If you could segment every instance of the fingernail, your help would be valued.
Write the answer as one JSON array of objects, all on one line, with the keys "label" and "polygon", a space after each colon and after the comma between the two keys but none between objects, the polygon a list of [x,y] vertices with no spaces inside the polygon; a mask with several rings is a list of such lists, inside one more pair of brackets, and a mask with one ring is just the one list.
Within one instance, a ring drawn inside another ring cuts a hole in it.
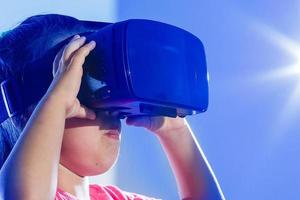
[{"label": "fingernail", "polygon": [[92,41],[89,42],[89,45],[94,48],[96,46],[96,42],[92,40]]},{"label": "fingernail", "polygon": [[74,41],[78,39],[79,38],[81,37],[78,35],[74,35],[71,40],[72,41]]}]

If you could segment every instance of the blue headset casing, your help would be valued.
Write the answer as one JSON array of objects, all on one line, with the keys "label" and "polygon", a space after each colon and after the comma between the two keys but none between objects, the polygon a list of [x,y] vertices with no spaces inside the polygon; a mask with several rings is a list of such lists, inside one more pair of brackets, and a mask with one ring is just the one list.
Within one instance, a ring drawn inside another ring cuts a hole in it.
[{"label": "blue headset casing", "polygon": [[[126,21],[108,24],[96,32],[88,32],[81,34],[87,37],[87,41],[95,40],[97,44],[95,48],[85,60],[81,86],[78,97],[82,103],[93,109],[111,111],[115,113],[121,118],[139,115],[160,115],[173,117],[190,115],[206,111],[208,104],[208,78],[204,48],[200,40],[189,32],[174,26],[159,22],[148,20],[133,19]],[[8,117],[25,107],[38,101],[46,92],[52,80],[52,63],[56,53],[70,40],[67,39],[54,46],[46,55],[28,66],[25,76],[1,83],[2,98],[0,98],[0,107],[7,112],[0,117]],[[43,69],[39,66],[48,66]],[[37,73],[41,74],[38,78]],[[22,97],[21,101],[18,97]],[[9,91],[10,89],[16,92]]]}]

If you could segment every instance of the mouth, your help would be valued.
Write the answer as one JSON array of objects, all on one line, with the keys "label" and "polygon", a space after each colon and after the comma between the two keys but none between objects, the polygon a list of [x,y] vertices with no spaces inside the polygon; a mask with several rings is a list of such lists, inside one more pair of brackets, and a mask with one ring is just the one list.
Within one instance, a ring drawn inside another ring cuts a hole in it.
[{"label": "mouth", "polygon": [[119,131],[117,130],[111,130],[103,134],[106,136],[112,139],[119,140],[120,140],[121,135]]}]

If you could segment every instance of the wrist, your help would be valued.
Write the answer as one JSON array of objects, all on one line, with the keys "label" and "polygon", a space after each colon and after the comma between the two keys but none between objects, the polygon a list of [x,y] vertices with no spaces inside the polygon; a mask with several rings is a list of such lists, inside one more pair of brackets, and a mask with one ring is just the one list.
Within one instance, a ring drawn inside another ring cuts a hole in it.
[{"label": "wrist", "polygon": [[63,110],[65,111],[66,116],[67,116],[69,108],[73,106],[72,105],[74,102],[74,98],[76,98],[76,96],[74,97],[71,95],[63,91],[68,90],[66,89],[62,90],[62,89],[58,87],[59,81],[61,81],[60,78],[61,75],[57,75],[53,80],[46,93],[45,96],[46,99],[56,104],[62,105],[59,107],[63,106]]},{"label": "wrist", "polygon": [[60,96],[60,95],[53,93],[49,93],[51,94],[46,94],[44,97],[45,104],[49,105],[49,106],[58,111],[62,111],[65,118],[67,117],[67,111],[68,105],[67,107],[67,102],[62,99],[65,99]]},{"label": "wrist", "polygon": [[159,138],[160,139],[169,139],[175,137],[179,137],[177,136],[182,135],[190,132],[188,124],[186,120],[182,118],[177,118],[175,119],[171,119],[172,121],[172,123],[169,122],[169,125],[165,127],[163,127],[155,131],[155,133]]},{"label": "wrist", "polygon": [[182,128],[172,129],[174,130],[163,131],[157,134],[156,135],[159,141],[162,145],[164,147],[170,147],[170,145],[177,148],[184,148],[185,144],[184,146],[185,141],[190,140],[191,140],[192,136],[188,127],[180,127]]}]

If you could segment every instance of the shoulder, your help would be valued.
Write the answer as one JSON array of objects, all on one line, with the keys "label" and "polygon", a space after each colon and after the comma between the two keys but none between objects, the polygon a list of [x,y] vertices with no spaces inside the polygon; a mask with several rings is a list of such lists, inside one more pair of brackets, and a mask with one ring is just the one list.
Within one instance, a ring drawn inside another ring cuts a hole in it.
[{"label": "shoulder", "polygon": [[90,195],[95,194],[99,194],[104,192],[109,194],[114,199],[134,200],[159,200],[156,198],[150,197],[135,193],[128,192],[124,191],[116,186],[112,185],[103,186],[96,184],[91,184],[90,187]]}]

